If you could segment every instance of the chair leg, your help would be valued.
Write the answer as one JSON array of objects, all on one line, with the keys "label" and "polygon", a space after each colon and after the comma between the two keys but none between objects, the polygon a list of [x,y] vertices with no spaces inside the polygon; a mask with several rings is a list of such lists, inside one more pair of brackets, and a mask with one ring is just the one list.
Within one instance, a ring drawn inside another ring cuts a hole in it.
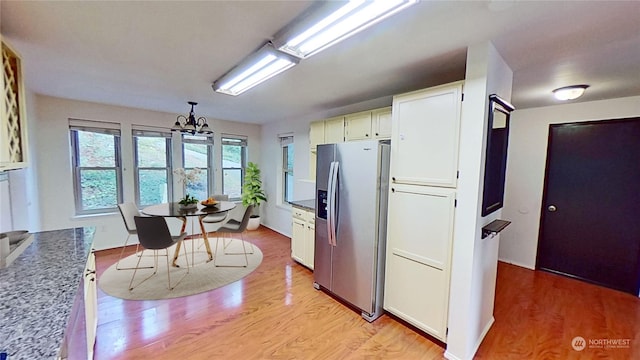
[{"label": "chair leg", "polygon": [[134,279],[138,269],[140,269],[139,264],[142,258],[142,256],[138,257],[138,259],[136,267],[134,268],[134,272],[131,279],[129,286],[129,291],[133,290],[136,286],[138,286],[156,274],[157,272],[158,261],[157,256],[157,250],[154,250],[154,269],[153,273],[139,283],[137,285],[133,286]]},{"label": "chair leg", "polygon": [[222,253],[225,255],[244,255],[245,259],[245,265],[218,265],[216,261],[219,255],[218,249],[219,237],[217,237],[216,242],[216,255],[214,258],[214,266],[219,267],[247,267],[248,265],[248,258],[245,244],[242,233],[241,234],[242,239],[240,240],[242,243],[243,248],[243,252],[232,253],[228,253],[224,251],[225,248],[232,243],[234,239],[232,237],[230,242],[226,243],[224,236],[223,239],[223,249]]},{"label": "chair leg", "polygon": [[[119,263],[122,259],[124,252],[125,249],[127,245],[131,235],[129,234],[126,239],[124,244],[122,247],[120,255],[118,260],[116,264],[116,270],[128,270],[137,269],[137,267],[120,267]],[[137,254],[139,246],[137,243],[136,248],[136,254]],[[150,266],[148,267],[143,267],[141,268],[148,269],[153,268]],[[141,252],[138,256],[139,257],[143,256]]]},{"label": "chair leg", "polygon": [[[246,250],[243,252],[224,252],[225,255],[231,255],[254,254],[253,244],[250,242],[249,243],[251,247],[251,251],[250,252],[246,252]],[[223,248],[225,249],[232,243],[234,239],[232,239],[227,243],[226,244],[224,237],[223,239],[223,243],[224,247]],[[243,242],[243,246],[244,248],[244,244],[243,235],[244,233],[240,233]]]},{"label": "chair leg", "polygon": [[171,287],[170,270],[170,265],[168,249],[165,249],[166,254],[167,270],[168,288],[170,291],[174,289],[189,273],[189,269],[188,254],[186,248],[187,247],[183,247],[185,258],[186,263],[187,263],[186,267],[186,271],[180,279],[172,286]]}]

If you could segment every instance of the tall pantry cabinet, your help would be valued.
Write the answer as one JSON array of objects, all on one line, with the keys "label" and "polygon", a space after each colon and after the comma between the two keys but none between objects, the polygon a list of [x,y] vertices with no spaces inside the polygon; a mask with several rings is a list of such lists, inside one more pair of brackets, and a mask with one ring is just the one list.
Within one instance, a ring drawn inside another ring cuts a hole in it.
[{"label": "tall pantry cabinet", "polygon": [[384,306],[385,310],[446,343],[449,294],[449,288],[458,167],[459,131],[463,81],[395,96],[393,100],[392,113],[392,130],[389,205]]}]

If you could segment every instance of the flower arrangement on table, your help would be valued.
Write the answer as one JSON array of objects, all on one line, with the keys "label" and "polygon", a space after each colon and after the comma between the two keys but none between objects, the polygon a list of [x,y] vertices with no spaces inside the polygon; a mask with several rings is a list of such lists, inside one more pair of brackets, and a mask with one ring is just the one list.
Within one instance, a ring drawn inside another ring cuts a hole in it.
[{"label": "flower arrangement on table", "polygon": [[[186,192],[188,185],[198,181],[200,173],[203,172],[198,168],[194,168],[188,171],[183,168],[177,168],[172,172],[178,177],[178,181],[184,184]],[[192,196],[187,193],[185,193],[185,196],[178,202],[182,208],[195,208],[199,200],[193,196]]]}]

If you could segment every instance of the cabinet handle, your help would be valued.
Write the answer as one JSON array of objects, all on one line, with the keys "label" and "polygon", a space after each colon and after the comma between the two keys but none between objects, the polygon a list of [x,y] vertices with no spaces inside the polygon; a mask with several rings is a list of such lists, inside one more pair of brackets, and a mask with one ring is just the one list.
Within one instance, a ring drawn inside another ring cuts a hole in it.
[{"label": "cabinet handle", "polygon": [[368,135],[370,134],[365,134],[366,137],[370,136]]},{"label": "cabinet handle", "polygon": [[375,136],[379,136],[379,133],[375,133]]},{"label": "cabinet handle", "polygon": [[395,177],[394,177],[392,177],[392,181],[394,181],[395,183],[396,179]]},{"label": "cabinet handle", "polygon": [[394,194],[395,190],[394,187],[393,189],[392,187],[391,189]]}]

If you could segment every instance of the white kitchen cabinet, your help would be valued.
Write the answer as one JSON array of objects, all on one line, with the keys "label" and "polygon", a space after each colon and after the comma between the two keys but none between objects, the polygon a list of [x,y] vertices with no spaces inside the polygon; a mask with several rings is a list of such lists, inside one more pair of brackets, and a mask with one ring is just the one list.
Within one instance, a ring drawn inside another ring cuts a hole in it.
[{"label": "white kitchen cabinet", "polygon": [[292,221],[293,226],[292,230],[291,247],[291,257],[296,261],[300,263],[304,263],[305,253],[305,236],[306,222],[304,219],[298,218],[295,214],[296,210],[295,209]]},{"label": "white kitchen cabinet", "polygon": [[324,138],[324,143],[328,144],[344,142],[344,117],[342,116],[331,118],[324,121],[325,125]]},{"label": "white kitchen cabinet", "polygon": [[358,113],[346,115],[344,118],[345,124],[345,141],[364,140],[373,139],[374,137],[372,133],[372,115],[371,111],[367,111]]},{"label": "white kitchen cabinet", "polygon": [[313,211],[309,211],[294,207],[292,223],[293,224],[292,233],[291,246],[292,250],[291,255],[294,260],[307,267],[313,270],[314,266],[315,240],[315,215]]},{"label": "white kitchen cabinet", "polygon": [[57,359],[61,360],[86,358],[90,360],[94,359],[94,348],[96,336],[97,324],[97,283],[95,255],[92,249],[88,256],[83,275],[73,305],[67,326]]},{"label": "white kitchen cabinet", "polygon": [[456,187],[457,180],[460,114],[462,94],[462,82],[454,83],[400,95],[394,97],[392,109],[392,134],[391,177],[393,183],[399,183],[431,186]]},{"label": "white kitchen cabinet", "polygon": [[320,120],[320,121],[311,122],[310,125],[309,135],[310,149],[315,152],[318,144],[323,144],[325,136],[325,126],[324,121]]},{"label": "white kitchen cabinet", "polygon": [[449,286],[455,202],[455,189],[397,184],[391,186],[389,205],[384,309],[440,340],[446,341],[449,294]]},{"label": "white kitchen cabinet", "polygon": [[376,109],[371,112],[372,124],[372,129],[373,135],[375,139],[390,139],[392,134],[392,107],[384,107],[386,108]]},{"label": "white kitchen cabinet", "polygon": [[25,104],[25,95],[22,71],[22,66],[21,59],[18,53],[2,40],[1,44],[3,69],[2,84],[3,93],[0,108],[1,119],[0,122],[0,171],[27,167],[27,130]]},{"label": "white kitchen cabinet", "polygon": [[85,270],[84,292],[85,300],[85,308],[86,330],[87,345],[88,359],[93,359],[94,348],[97,328],[97,287],[96,264],[95,254],[94,254],[93,249],[89,254]]}]

